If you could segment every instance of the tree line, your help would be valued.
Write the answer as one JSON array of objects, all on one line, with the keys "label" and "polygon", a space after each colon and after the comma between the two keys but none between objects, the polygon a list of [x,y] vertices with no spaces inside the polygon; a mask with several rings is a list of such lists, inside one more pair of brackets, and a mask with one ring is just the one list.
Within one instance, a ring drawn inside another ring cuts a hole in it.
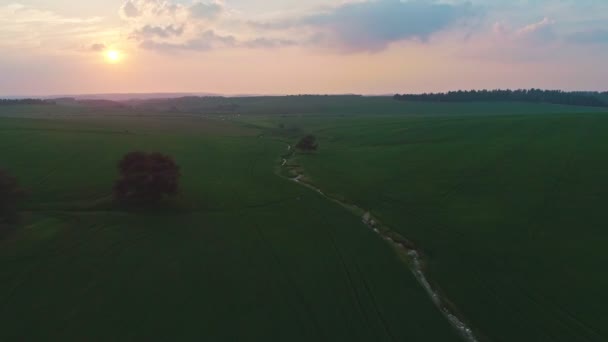
[{"label": "tree line", "polygon": [[460,90],[443,93],[403,94],[398,94],[394,96],[394,100],[403,101],[432,102],[519,102],[546,103],[566,105],[601,107],[608,107],[608,92],[569,92],[558,90],[525,89],[511,90],[502,90],[472,90],[466,91]]},{"label": "tree line", "polygon": [[56,102],[51,100],[33,99],[0,99],[0,106],[17,105],[56,105]]}]

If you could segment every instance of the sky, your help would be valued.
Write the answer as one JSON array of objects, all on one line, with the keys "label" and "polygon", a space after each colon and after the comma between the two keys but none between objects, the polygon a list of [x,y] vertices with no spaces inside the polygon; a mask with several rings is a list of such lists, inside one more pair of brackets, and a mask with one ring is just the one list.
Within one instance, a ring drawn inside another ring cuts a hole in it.
[{"label": "sky", "polygon": [[[29,96],[108,93],[203,92],[231,95],[242,94],[381,94],[434,92],[458,89],[537,88],[572,90],[608,90],[608,1],[602,0],[215,0],[0,0],[0,96]],[[111,50],[114,54],[116,61],[108,57]]]}]

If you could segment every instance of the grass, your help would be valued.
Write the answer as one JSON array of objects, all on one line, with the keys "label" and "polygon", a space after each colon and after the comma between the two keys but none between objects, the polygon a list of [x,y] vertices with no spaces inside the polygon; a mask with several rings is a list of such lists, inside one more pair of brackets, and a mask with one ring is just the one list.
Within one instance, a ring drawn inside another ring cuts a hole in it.
[{"label": "grass", "polygon": [[598,114],[509,115],[495,116],[463,115],[420,117],[359,118],[355,120],[342,120],[334,118],[300,118],[286,123],[316,134],[321,144],[320,153],[299,155],[298,160],[309,178],[319,187],[370,210],[386,224],[415,242],[426,254],[431,277],[482,337],[492,341],[604,341],[608,339],[607,317],[604,305],[607,301],[608,275],[600,271],[608,261],[604,248],[607,242],[605,198],[608,188],[608,140],[605,133],[608,128],[608,115]]},{"label": "grass", "polygon": [[519,103],[515,102],[495,103],[430,103],[397,101],[388,96],[377,96],[371,97],[351,96],[278,96],[276,97],[214,98],[185,98],[168,100],[148,101],[141,103],[133,103],[134,108],[152,113],[159,113],[168,112],[174,114],[184,113],[195,114],[221,114],[227,117],[240,115],[246,117],[251,115],[294,116],[304,115],[309,116],[344,116],[351,118],[357,115],[369,116],[410,114],[422,115],[437,114],[464,115],[479,114],[484,115],[511,114],[552,113],[581,113],[597,111],[595,107],[579,107],[538,103]]},{"label": "grass", "polygon": [[[297,97],[289,98],[196,99],[140,103],[135,108],[111,109],[24,106],[0,108],[0,165],[18,177],[31,194],[21,207],[23,225],[12,235],[0,241],[0,340],[134,340],[293,341],[455,341],[459,338],[394,251],[352,213],[312,191],[276,175],[287,145],[309,132],[318,136],[320,152],[295,156],[308,179],[325,192],[369,210],[385,224],[423,250],[429,277],[484,341],[607,341],[606,312],[608,277],[602,270],[608,259],[603,251],[608,242],[604,196],[608,191],[607,116],[596,109],[538,104],[441,104],[403,103],[380,97]],[[124,211],[111,203],[111,187],[117,176],[116,161],[131,150],[158,151],[172,155],[183,169],[182,193],[170,206],[152,211]]]},{"label": "grass", "polygon": [[[151,118],[106,119],[64,118],[59,111],[54,119],[0,118],[0,151],[2,166],[17,176],[30,195],[22,207],[23,226],[0,242],[0,340],[182,340],[241,341],[282,340],[297,341],[326,340],[381,341],[430,339],[440,341],[459,340],[398,257],[353,215],[309,190],[275,175],[286,144],[270,138],[259,138],[259,131],[216,120],[198,120],[196,125],[182,117],[166,122]],[[117,176],[116,163],[124,153],[133,150],[160,151],[174,156],[183,171],[182,192],[172,207],[152,212],[127,212],[114,207],[110,199],[112,183]]]}]

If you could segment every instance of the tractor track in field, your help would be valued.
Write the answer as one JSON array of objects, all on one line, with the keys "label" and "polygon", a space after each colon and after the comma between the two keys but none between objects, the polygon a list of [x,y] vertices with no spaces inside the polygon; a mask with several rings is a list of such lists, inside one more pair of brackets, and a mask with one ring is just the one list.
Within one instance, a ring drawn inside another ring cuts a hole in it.
[{"label": "tractor track in field", "polygon": [[[287,144],[287,154],[283,155],[280,166],[279,175],[287,179],[316,192],[328,200],[341,206],[356,215],[360,216],[364,224],[389,244],[402,257],[406,260],[408,267],[434,304],[451,325],[466,342],[479,342],[479,340],[474,332],[448,300],[431,284],[425,272],[425,261],[423,257],[423,253],[410,241],[384,225],[378,220],[372,216],[371,212],[358,206],[328,194],[305,179],[303,172],[299,169],[288,164],[290,160],[296,154],[291,145]],[[291,175],[282,171],[291,171]]]},{"label": "tractor track in field", "polygon": [[[284,280],[289,288],[293,289],[300,307],[304,309],[306,317],[311,321],[315,329],[315,332],[317,336],[317,340],[324,340],[328,339],[324,335],[319,322],[313,312],[313,310],[310,304],[306,299],[297,282],[290,274],[287,270],[289,269],[282,261],[274,247],[267,238],[258,224],[254,222],[253,225],[261,241],[266,247],[274,261],[282,271],[285,279]],[[294,311],[299,312],[299,308],[294,308]],[[300,321],[303,319],[298,315]]]}]

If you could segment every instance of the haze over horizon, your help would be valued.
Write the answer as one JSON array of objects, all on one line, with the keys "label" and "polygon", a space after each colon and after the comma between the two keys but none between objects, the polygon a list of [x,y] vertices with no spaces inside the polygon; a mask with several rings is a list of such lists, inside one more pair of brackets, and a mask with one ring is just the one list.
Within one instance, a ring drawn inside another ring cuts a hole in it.
[{"label": "haze over horizon", "polygon": [[179,0],[94,0],[76,3],[66,0],[11,0],[0,3],[0,70],[3,80],[0,84],[0,96],[48,96],[64,94],[153,93],[282,94],[378,94],[434,92],[458,89],[537,88],[572,90],[608,90],[608,71],[603,65],[608,53],[608,2],[600,0],[531,1],[481,0],[462,1],[386,0],[349,1],[312,0],[308,2],[245,0],[223,1]]}]

